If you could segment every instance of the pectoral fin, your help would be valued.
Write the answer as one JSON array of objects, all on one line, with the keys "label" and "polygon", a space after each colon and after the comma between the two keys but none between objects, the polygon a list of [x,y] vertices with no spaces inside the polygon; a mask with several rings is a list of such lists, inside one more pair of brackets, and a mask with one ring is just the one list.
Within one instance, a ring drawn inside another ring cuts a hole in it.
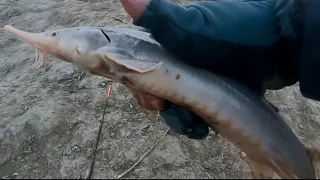
[{"label": "pectoral fin", "polygon": [[154,62],[150,60],[144,60],[136,59],[124,54],[111,52],[107,52],[105,53],[104,54],[104,59],[107,60],[111,61],[119,65],[126,67],[126,68],[136,72],[143,73],[145,73],[153,70],[157,68],[157,66],[161,65],[163,63],[161,62]]}]

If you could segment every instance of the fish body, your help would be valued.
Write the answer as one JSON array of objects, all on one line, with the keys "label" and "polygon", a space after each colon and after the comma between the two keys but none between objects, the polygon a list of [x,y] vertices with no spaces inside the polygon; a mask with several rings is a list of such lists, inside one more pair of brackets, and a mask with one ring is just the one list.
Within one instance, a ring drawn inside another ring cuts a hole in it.
[{"label": "fish body", "polygon": [[[283,119],[267,102],[265,98],[238,82],[202,69],[194,68],[171,56],[149,33],[125,28],[85,27],[69,28],[46,32],[46,35],[29,33],[7,26],[6,30],[14,35],[44,52],[50,53],[63,60],[71,63],[94,74],[113,79],[137,91],[144,92],[159,98],[168,100],[189,110],[201,117],[220,134],[236,145],[248,154],[248,162],[254,178],[271,178],[274,171],[282,178],[298,178],[315,179],[315,171],[313,165],[314,156],[318,156],[318,151],[314,150],[311,158],[310,150],[301,143]],[[37,36],[43,36],[42,40]]]}]

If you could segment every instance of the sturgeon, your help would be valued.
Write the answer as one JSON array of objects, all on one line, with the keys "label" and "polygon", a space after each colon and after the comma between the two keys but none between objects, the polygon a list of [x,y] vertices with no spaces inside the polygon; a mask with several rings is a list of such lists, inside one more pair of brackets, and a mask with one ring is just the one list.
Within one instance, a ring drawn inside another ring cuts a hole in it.
[{"label": "sturgeon", "polygon": [[92,74],[112,79],[126,86],[138,101],[141,108],[151,111],[166,108],[164,101],[168,100],[189,110],[201,117],[220,134],[236,145],[243,151],[247,153],[247,161],[251,170],[252,178],[272,178],[275,172],[281,178],[296,178],[315,179],[315,163],[319,161],[319,150],[307,147],[301,143],[280,115],[270,105],[265,98],[238,82],[202,69],[192,67],[178,60],[169,54],[149,33],[127,28],[105,27],[74,27],[62,29],[49,30],[41,33],[33,33],[25,31],[6,25],[4,30],[28,44],[36,48],[37,53],[36,62],[40,67],[43,63],[43,54],[50,54],[64,61],[72,63],[81,69]]}]

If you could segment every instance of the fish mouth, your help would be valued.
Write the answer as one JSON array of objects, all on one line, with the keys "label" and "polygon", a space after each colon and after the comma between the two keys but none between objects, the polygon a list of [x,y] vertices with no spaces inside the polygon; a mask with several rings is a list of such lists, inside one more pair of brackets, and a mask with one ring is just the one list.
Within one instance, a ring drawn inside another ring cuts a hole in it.
[{"label": "fish mouth", "polygon": [[57,44],[57,40],[56,40],[49,36],[47,32],[38,33],[34,33],[23,31],[14,27],[10,25],[5,25],[4,28],[5,31],[11,34],[17,38],[32,46],[36,49],[36,53],[35,64],[37,64],[37,68],[41,67],[44,63],[43,58],[44,55],[48,53],[53,54],[58,51],[57,50],[58,48]]}]

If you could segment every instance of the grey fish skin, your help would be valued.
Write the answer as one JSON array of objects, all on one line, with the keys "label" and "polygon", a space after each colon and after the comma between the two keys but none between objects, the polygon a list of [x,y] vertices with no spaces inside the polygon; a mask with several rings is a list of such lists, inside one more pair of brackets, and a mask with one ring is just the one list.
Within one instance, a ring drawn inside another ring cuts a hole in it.
[{"label": "grey fish skin", "polygon": [[[196,69],[188,66],[176,60],[166,53],[158,43],[150,37],[149,33],[130,31],[123,29],[114,30],[117,37],[121,32],[126,38],[113,38],[113,33],[109,30],[105,30],[106,34],[110,34],[111,42],[117,45],[111,45],[128,53],[134,58],[139,59],[151,60],[157,62],[163,62],[161,69],[162,73],[169,79],[156,81],[150,78],[151,76],[140,74],[136,78],[133,74],[127,75],[127,79],[132,79],[133,84],[136,84],[146,91],[154,89],[153,93],[179,104],[189,107],[208,122],[212,126],[218,129],[219,133],[225,136],[232,141],[232,132],[225,132],[225,128],[219,128],[219,123],[230,123],[230,131],[234,128],[243,133],[248,135],[249,139],[235,140],[240,147],[246,149],[250,156],[260,151],[258,156],[268,156],[284,164],[288,164],[292,165],[297,177],[310,179],[315,178],[312,165],[306,152],[305,148],[282,118],[270,105],[266,103],[266,99],[255,92],[237,82],[224,77],[215,75],[204,70]],[[262,146],[260,147],[251,147],[251,144],[245,145],[250,140]],[[178,73],[180,77],[179,81],[175,78]],[[171,92],[171,95],[166,95],[166,92]]]},{"label": "grey fish skin", "polygon": [[79,27],[56,30],[58,37],[50,37],[51,31],[41,34],[26,33],[7,26],[6,30],[42,51],[46,51],[65,61],[70,62],[95,74],[110,78],[140,91],[147,92],[182,106],[194,112],[205,120],[220,133],[247,153],[249,159],[271,168],[282,178],[298,178],[315,179],[315,174],[307,149],[298,139],[280,115],[266,102],[265,98],[237,82],[222,76],[218,76],[207,71],[191,67],[172,57],[151,37],[149,33],[123,28],[85,27]]}]

